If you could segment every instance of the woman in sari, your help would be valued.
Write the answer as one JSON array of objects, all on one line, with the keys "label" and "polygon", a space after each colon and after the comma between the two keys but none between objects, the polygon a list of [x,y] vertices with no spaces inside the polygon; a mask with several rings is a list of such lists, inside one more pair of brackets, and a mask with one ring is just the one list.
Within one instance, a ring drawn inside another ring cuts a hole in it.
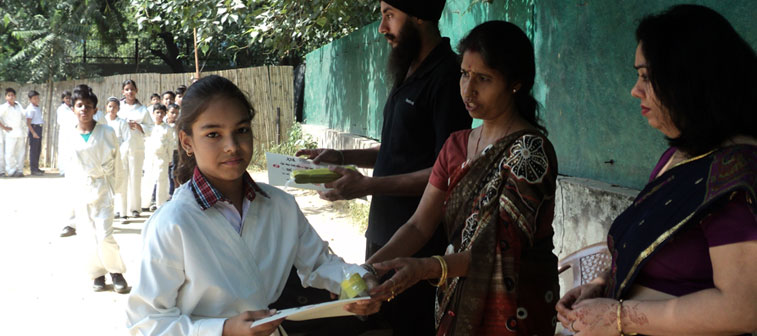
[{"label": "woman in sari", "polygon": [[755,215],[755,191],[757,187],[757,62],[754,51],[719,14],[705,7],[680,4],[661,14],[647,17],[640,24],[636,33],[638,44],[634,66],[638,73],[638,79],[630,94],[641,100],[641,112],[650,125],[663,133],[672,146],[662,156],[652,173],[649,182],[630,207],[615,220],[609,232],[608,243],[613,259],[611,270],[591,283],[569,291],[556,305],[562,325],[581,335],[728,335],[749,333],[757,330],[757,221]]},{"label": "woman in sari", "polygon": [[[552,223],[557,171],[556,155],[536,115],[537,103],[531,94],[535,74],[534,51],[529,39],[516,25],[502,21],[482,23],[461,41],[458,49],[462,56],[460,87],[462,97],[471,117],[482,120],[481,127],[452,133],[439,154],[418,209],[388,243],[367,261],[381,274],[394,269],[394,275],[370,293],[375,300],[391,299],[419,281],[428,279],[439,288],[436,303],[437,335],[554,335],[556,320],[553,305],[559,293],[552,239]],[[410,258],[433,234],[441,222],[451,243],[445,255],[428,258]]]}]

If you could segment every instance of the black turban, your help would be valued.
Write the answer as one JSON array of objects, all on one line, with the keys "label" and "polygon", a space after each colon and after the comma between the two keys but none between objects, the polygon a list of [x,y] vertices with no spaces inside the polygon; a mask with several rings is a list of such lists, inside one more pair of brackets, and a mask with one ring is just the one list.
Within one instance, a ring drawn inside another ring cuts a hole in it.
[{"label": "black turban", "polygon": [[439,21],[446,1],[444,0],[383,0],[384,2],[401,11],[411,16],[413,16],[423,20],[432,21]]}]

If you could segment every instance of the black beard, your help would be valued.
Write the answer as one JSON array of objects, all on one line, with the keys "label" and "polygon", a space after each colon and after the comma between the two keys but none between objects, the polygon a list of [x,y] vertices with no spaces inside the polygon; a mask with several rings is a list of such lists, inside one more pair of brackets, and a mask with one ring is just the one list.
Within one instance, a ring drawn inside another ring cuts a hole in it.
[{"label": "black beard", "polygon": [[408,21],[403,25],[398,37],[390,34],[386,34],[387,37],[397,41],[397,46],[392,49],[389,56],[388,67],[389,74],[393,79],[396,86],[404,80],[411,64],[418,56],[420,52],[421,42],[420,34],[417,28]]}]

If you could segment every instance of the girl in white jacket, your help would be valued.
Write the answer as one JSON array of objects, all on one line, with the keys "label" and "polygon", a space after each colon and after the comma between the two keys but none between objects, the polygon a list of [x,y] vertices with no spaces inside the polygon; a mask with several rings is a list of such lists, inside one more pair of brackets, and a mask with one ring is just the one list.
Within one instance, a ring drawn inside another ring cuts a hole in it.
[{"label": "girl in white jacket", "polygon": [[[327,289],[333,293],[339,293],[343,269],[371,278],[368,271],[359,266],[348,264],[328,251],[328,244],[321,239],[307,221],[292,196],[275,187],[253,182],[246,170],[252,156],[253,140],[251,124],[254,111],[243,93],[230,80],[217,76],[209,76],[199,80],[187,90],[178,122],[180,162],[177,174],[182,185],[176,190],[173,198],[148,219],[143,230],[143,245],[140,279],[130,295],[127,308],[128,326],[132,334],[157,335],[278,335],[279,320],[251,328],[253,321],[270,316],[269,305],[277,300],[283,289],[291,267],[295,266],[303,285]],[[359,305],[363,314],[374,313],[379,306],[366,300]]]},{"label": "girl in white jacket", "polygon": [[127,168],[128,172],[127,183],[127,211],[134,217],[139,217],[141,208],[141,187],[142,173],[145,156],[145,137],[149,136],[154,123],[146,107],[139,102],[136,97],[138,90],[136,83],[130,79],[123,82],[122,89],[123,98],[120,105],[120,109],[118,116],[127,121],[130,128],[130,137],[127,154]]},{"label": "girl in white jacket", "polygon": [[98,123],[93,119],[98,99],[87,85],[78,85],[73,92],[74,112],[78,120],[77,128],[70,133],[71,157],[67,176],[73,184],[72,191],[76,200],[75,209],[78,235],[86,254],[87,268],[90,278],[94,280],[93,289],[97,291],[105,290],[105,274],[110,273],[115,291],[119,293],[127,293],[129,288],[122,274],[126,269],[119,252],[119,247],[113,236],[113,189],[116,167],[119,163],[119,143],[115,131],[105,123]]},{"label": "girl in white jacket", "polygon": [[128,165],[127,167],[130,136],[129,122],[117,116],[120,109],[120,101],[115,97],[109,97],[107,101],[105,121],[107,122],[107,125],[114,129],[119,142],[119,148],[118,152],[120,164],[116,165],[116,179],[114,183],[114,202],[115,214],[114,218],[118,218],[127,219],[127,187]]}]

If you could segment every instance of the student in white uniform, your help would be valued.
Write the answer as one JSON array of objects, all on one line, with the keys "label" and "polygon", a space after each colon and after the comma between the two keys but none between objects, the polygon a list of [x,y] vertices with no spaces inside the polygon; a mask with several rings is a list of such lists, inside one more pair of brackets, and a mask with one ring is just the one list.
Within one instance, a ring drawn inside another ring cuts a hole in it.
[{"label": "student in white uniform", "polygon": [[28,131],[25,111],[16,100],[16,91],[12,88],[5,89],[5,96],[6,102],[0,106],[0,126],[5,134],[5,171],[8,177],[23,177],[23,171],[26,148],[26,139]]},{"label": "student in white uniform", "polygon": [[115,291],[119,293],[127,293],[129,289],[123,275],[126,269],[119,252],[119,247],[113,235],[113,189],[116,167],[119,163],[119,143],[115,131],[105,123],[98,123],[93,119],[97,104],[97,97],[87,85],[79,85],[74,90],[72,97],[74,104],[74,111],[78,120],[77,128],[72,132],[70,169],[67,173],[75,187],[71,190],[76,201],[76,215],[78,234],[86,255],[86,266],[88,274],[93,281],[93,291],[105,291],[105,274],[110,273]]},{"label": "student in white uniform", "polygon": [[128,158],[127,158],[130,135],[130,131],[128,123],[123,119],[117,116],[119,111],[120,103],[119,99],[115,97],[109,97],[107,101],[105,121],[109,127],[113,128],[119,141],[119,150],[118,155],[120,156],[119,163],[115,168],[116,172],[116,179],[114,183],[114,200],[115,218],[127,219],[126,189],[127,185],[127,166]]},{"label": "student in white uniform", "polygon": [[38,92],[34,90],[30,90],[27,95],[29,102],[25,111],[27,125],[29,132],[28,136],[29,148],[29,155],[30,171],[32,175],[40,176],[44,174],[39,167],[39,160],[41,152],[41,144],[44,122],[42,112],[39,106],[40,102],[40,96]]},{"label": "student in white uniform", "polygon": [[62,93],[61,97],[62,101],[56,112],[56,120],[59,127],[58,140],[58,167],[61,175],[65,175],[65,167],[67,156],[66,157],[67,149],[67,141],[69,138],[68,133],[72,132],[77,122],[73,112],[71,98],[71,92],[67,90]]},{"label": "student in white uniform", "polygon": [[122,93],[124,98],[121,100],[120,109],[118,116],[127,121],[130,127],[130,135],[127,156],[128,160],[126,164],[128,169],[127,188],[127,211],[134,217],[139,217],[141,205],[141,187],[142,173],[145,155],[145,137],[149,136],[154,124],[152,119],[146,107],[137,100],[136,95],[138,91],[136,83],[132,80],[126,80],[122,85]]},{"label": "student in white uniform", "polygon": [[[153,107],[153,118],[156,124],[153,128],[151,135],[146,140],[145,149],[145,163],[144,167],[145,175],[143,180],[142,193],[142,207],[154,211],[167,202],[169,189],[168,180],[168,167],[171,156],[171,151],[172,147],[170,142],[173,138],[170,133],[171,129],[164,121],[167,112],[166,106],[156,103]],[[155,205],[150,206],[150,201],[153,195],[155,195]]]},{"label": "student in white uniform", "polygon": [[[279,189],[265,184],[256,184],[245,170],[252,157],[253,139],[251,124],[254,111],[243,93],[227,79],[217,76],[207,76],[191,86],[184,97],[182,112],[177,122],[180,140],[180,155],[179,180],[183,183],[176,191],[173,198],[148,219],[143,230],[143,245],[140,278],[130,294],[127,305],[127,325],[133,335],[279,335],[278,326],[281,320],[250,328],[253,321],[267,317],[274,313],[267,308],[281,294],[292,266],[296,267],[303,285],[327,289],[333,293],[339,293],[344,270],[366,277],[371,287],[375,278],[363,267],[346,263],[328,250],[328,244],[321,239],[307,221],[293,197]],[[362,314],[375,313],[379,307],[367,300],[356,304]]]},{"label": "student in white uniform", "polygon": [[170,128],[169,132],[172,137],[170,141],[171,145],[171,161],[169,165],[169,199],[172,197],[176,186],[175,179],[175,169],[178,163],[178,137],[176,133],[175,123],[180,113],[180,108],[178,104],[175,103],[167,106],[168,110],[166,118],[166,122]]},{"label": "student in white uniform", "polygon": [[[66,165],[70,157],[68,140],[73,137],[70,134],[74,132],[78,122],[72,108],[71,96],[71,92],[67,90],[61,94],[61,104],[56,111],[56,121],[58,125],[58,139],[57,164],[60,176],[65,176]],[[61,237],[68,237],[76,234],[76,229],[74,209],[74,204],[72,199],[64,199],[63,202],[68,205],[66,208],[66,213],[67,221],[60,234]]]}]

